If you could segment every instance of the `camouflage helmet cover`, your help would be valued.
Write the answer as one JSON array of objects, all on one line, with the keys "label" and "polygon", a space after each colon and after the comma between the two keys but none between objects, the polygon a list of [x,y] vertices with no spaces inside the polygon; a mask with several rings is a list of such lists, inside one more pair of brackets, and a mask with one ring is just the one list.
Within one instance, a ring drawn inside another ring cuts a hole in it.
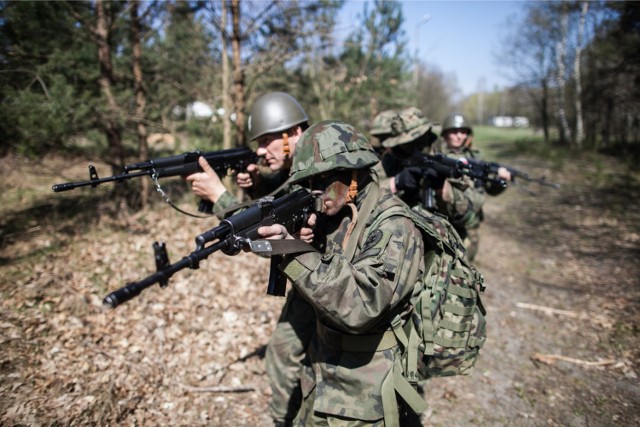
[{"label": "camouflage helmet cover", "polygon": [[393,136],[383,141],[383,146],[389,148],[408,143],[413,141],[424,135],[432,129],[432,125],[420,109],[414,107],[410,107],[400,111],[393,119],[391,124]]},{"label": "camouflage helmet cover", "polygon": [[446,117],[444,121],[443,120],[441,135],[452,129],[466,129],[471,136],[473,132],[470,122],[462,115],[458,113],[454,113]]},{"label": "camouflage helmet cover", "polygon": [[393,110],[386,110],[379,113],[374,117],[371,129],[370,134],[374,136],[378,136],[391,135],[393,132],[391,125],[393,118],[397,115],[397,111]]},{"label": "camouflage helmet cover", "polygon": [[248,121],[248,127],[250,135],[250,140],[252,141],[266,134],[284,131],[309,120],[305,111],[294,97],[284,92],[270,92],[259,97],[254,103],[251,109]]},{"label": "camouflage helmet cover", "polygon": [[328,120],[314,124],[303,133],[296,145],[291,172],[291,181],[296,182],[331,171],[359,169],[367,168],[380,161],[366,137],[352,126],[343,122],[332,120]]}]

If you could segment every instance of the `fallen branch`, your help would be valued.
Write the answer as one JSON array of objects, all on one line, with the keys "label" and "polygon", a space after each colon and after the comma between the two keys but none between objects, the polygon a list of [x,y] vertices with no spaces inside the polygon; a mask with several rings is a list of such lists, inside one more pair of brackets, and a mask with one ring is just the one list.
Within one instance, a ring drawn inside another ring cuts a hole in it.
[{"label": "fallen branch", "polygon": [[572,358],[560,355],[546,354],[535,353],[531,356],[534,360],[550,365],[558,361],[564,361],[572,363],[579,365],[592,367],[593,366],[600,366],[611,365],[617,362],[613,359],[608,359],[596,361],[587,361],[579,359]]},{"label": "fallen branch", "polygon": [[214,393],[237,393],[255,391],[255,388],[251,386],[247,386],[229,387],[225,386],[203,387],[197,387],[189,386],[185,384],[179,384],[181,388],[189,392],[202,393],[207,393],[205,392]]},{"label": "fallen branch", "polygon": [[554,314],[567,317],[576,318],[583,320],[587,320],[600,325],[606,328],[610,328],[613,326],[613,322],[605,316],[577,312],[573,311],[557,309],[549,307],[526,303],[519,302],[515,305],[520,308],[524,308],[532,310],[544,312],[545,314],[552,315]]}]

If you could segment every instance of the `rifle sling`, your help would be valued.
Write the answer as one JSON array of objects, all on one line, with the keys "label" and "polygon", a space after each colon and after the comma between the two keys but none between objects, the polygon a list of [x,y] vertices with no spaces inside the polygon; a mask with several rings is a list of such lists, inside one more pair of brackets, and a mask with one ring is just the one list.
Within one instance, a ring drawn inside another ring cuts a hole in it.
[{"label": "rifle sling", "polygon": [[271,256],[297,253],[316,252],[318,251],[310,244],[302,240],[295,239],[293,240],[254,240],[249,243],[250,245],[251,251],[258,255],[265,256]]}]

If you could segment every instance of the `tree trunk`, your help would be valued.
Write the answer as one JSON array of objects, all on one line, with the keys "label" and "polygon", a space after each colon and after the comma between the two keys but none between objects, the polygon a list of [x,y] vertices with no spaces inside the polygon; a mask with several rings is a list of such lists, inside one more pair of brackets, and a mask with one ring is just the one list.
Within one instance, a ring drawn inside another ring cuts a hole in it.
[{"label": "tree trunk", "polygon": [[222,8],[221,15],[221,32],[222,54],[222,86],[221,90],[223,99],[223,106],[224,112],[222,120],[223,120],[223,148],[227,149],[231,148],[231,130],[230,115],[233,108],[229,92],[230,72],[229,68],[228,47],[227,18],[228,13],[227,0],[223,0],[221,3]]},{"label": "tree trunk", "polygon": [[565,109],[566,95],[566,80],[565,76],[566,68],[565,64],[566,56],[567,37],[568,29],[568,14],[565,8],[562,13],[561,22],[561,39],[556,45],[556,79],[558,88],[557,92],[558,96],[558,113],[560,124],[560,139],[562,143],[567,141],[573,146],[571,132],[567,119]]},{"label": "tree trunk", "polygon": [[583,1],[577,37],[577,42],[574,67],[574,76],[576,88],[575,111],[576,109],[576,122],[575,143],[578,150],[582,150],[584,139],[584,129],[582,107],[582,96],[581,73],[581,58],[583,38],[584,29],[587,11],[589,6],[588,1]]},{"label": "tree trunk", "polygon": [[231,0],[231,7],[233,31],[232,36],[233,66],[233,75],[234,99],[236,118],[236,146],[241,147],[245,146],[244,134],[245,122],[245,111],[244,76],[241,59],[240,7],[240,0]]},{"label": "tree trunk", "polygon": [[108,144],[109,160],[114,174],[119,173],[124,165],[124,151],[121,136],[121,127],[118,120],[119,114],[119,109],[112,90],[112,82],[114,81],[111,57],[110,32],[110,9],[106,8],[103,0],[96,0],[96,24],[95,33],[97,40],[100,71],[99,83],[102,95],[104,96],[107,104],[106,114],[103,118]]},{"label": "tree trunk", "polygon": [[546,78],[541,81],[542,93],[541,103],[540,107],[542,126],[543,126],[544,140],[547,145],[550,141],[550,129],[548,105],[549,95],[548,82]]},{"label": "tree trunk", "polygon": [[[145,114],[146,98],[143,83],[143,79],[141,63],[142,52],[141,37],[141,25],[138,11],[139,9],[140,0],[132,0],[130,10],[131,25],[130,30],[130,34],[132,49],[132,67],[134,79],[134,89],[136,108],[134,118],[138,140],[139,159],[149,159],[149,153],[147,139],[147,130],[145,124]],[[142,179],[141,203],[144,208],[148,205],[149,189],[149,180]]]}]

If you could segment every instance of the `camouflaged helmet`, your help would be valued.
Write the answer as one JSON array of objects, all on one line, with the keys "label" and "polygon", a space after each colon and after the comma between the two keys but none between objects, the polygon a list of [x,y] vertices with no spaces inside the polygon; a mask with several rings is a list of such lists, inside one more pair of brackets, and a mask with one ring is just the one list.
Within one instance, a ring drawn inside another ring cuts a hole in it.
[{"label": "camouflaged helmet", "polygon": [[329,120],[314,124],[302,134],[296,145],[291,172],[291,181],[295,183],[313,176],[336,170],[347,170],[367,168],[377,163],[379,160],[367,138],[352,126],[343,122],[333,120]]},{"label": "camouflaged helmet", "polygon": [[371,135],[378,137],[382,137],[386,135],[390,135],[393,133],[391,125],[393,119],[398,113],[394,110],[386,110],[381,112],[375,116],[370,132]]},{"label": "camouflaged helmet", "polygon": [[391,123],[392,131],[395,135],[383,141],[382,145],[387,148],[390,148],[411,142],[419,138],[431,131],[432,125],[420,109],[413,107],[409,107],[399,112],[393,119]]},{"label": "camouflaged helmet", "polygon": [[472,135],[473,133],[471,125],[462,114],[455,113],[450,115],[443,121],[441,135],[450,130],[457,129],[466,129],[469,135]]},{"label": "camouflaged helmet", "polygon": [[258,98],[253,104],[248,121],[248,127],[250,135],[250,140],[252,141],[266,134],[284,131],[309,120],[307,114],[295,98],[288,94],[283,92],[270,92]]}]

